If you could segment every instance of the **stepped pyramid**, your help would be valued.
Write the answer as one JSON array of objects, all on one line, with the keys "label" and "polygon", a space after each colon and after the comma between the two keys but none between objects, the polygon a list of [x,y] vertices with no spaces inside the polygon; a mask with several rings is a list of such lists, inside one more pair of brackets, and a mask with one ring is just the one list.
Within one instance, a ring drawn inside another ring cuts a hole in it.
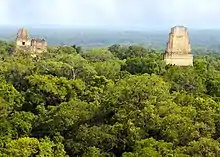
[{"label": "stepped pyramid", "polygon": [[176,26],[172,28],[171,27],[171,31],[169,35],[169,41],[168,39],[166,50],[163,56],[166,63],[169,64],[180,66],[193,66],[193,56],[191,53],[190,43],[189,39],[188,32],[187,28],[183,26]]}]

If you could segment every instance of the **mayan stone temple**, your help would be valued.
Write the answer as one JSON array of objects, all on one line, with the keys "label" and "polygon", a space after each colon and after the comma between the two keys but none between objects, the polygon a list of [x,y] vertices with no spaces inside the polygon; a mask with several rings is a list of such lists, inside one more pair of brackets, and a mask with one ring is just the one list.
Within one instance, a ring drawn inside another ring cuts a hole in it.
[{"label": "mayan stone temple", "polygon": [[180,26],[176,26],[172,28],[171,27],[171,32],[169,35],[169,39],[167,43],[167,47],[163,57],[166,63],[166,64],[170,64],[180,66],[193,66],[193,56],[191,53],[190,43],[189,40],[188,31],[186,27]]},{"label": "mayan stone temple", "polygon": [[15,45],[15,51],[20,50],[25,50],[30,51],[36,53],[40,53],[44,51],[46,51],[47,45],[46,41],[43,39],[30,39],[28,31],[25,29],[23,28],[18,31]]}]

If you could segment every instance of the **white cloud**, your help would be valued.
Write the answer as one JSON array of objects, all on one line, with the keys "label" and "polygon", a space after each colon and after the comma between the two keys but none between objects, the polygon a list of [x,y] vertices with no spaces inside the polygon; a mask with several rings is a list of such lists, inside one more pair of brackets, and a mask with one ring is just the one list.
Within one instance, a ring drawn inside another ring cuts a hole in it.
[{"label": "white cloud", "polygon": [[170,26],[180,24],[200,27],[200,25],[209,26],[220,26],[220,20],[218,16],[220,12],[219,8],[220,4],[219,0],[143,0],[40,0],[36,1],[32,0],[0,0],[0,24],[6,24],[10,23],[19,24],[47,24],[62,25],[85,26],[100,25],[123,26],[131,26],[140,25],[148,27],[156,25],[163,26]]},{"label": "white cloud", "polygon": [[9,13],[9,9],[8,2],[7,0],[0,0],[0,24],[4,24],[3,25],[7,23],[9,23],[9,15],[8,17]]},{"label": "white cloud", "polygon": [[106,1],[95,0],[91,1],[85,0],[54,0],[51,6],[51,1],[46,1],[46,5],[44,1],[40,2],[43,4],[41,8],[39,8],[39,11],[44,18],[48,20],[45,21],[52,23],[61,24],[73,25],[72,24],[82,25],[87,24],[99,24],[104,23],[110,21],[114,21],[117,17],[118,16],[117,11],[117,1],[115,0],[104,0]]},{"label": "white cloud", "polygon": [[211,20],[217,20],[217,16],[220,12],[219,8],[220,2],[220,1],[214,0],[169,0],[169,3],[164,2],[164,4],[160,4],[159,0],[158,2],[159,12],[160,13],[162,17],[160,18],[164,18],[170,21],[170,23],[177,23],[189,25],[193,24],[194,26],[195,24],[199,25],[199,23],[203,24],[207,22],[207,23]]}]

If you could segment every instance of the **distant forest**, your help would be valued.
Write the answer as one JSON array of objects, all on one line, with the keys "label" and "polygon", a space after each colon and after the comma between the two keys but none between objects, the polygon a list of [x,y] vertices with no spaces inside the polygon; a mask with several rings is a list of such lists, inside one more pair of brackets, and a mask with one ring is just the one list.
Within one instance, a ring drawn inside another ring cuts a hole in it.
[{"label": "distant forest", "polygon": [[[145,30],[139,31],[122,31],[116,30],[80,29],[54,29],[56,28],[50,29],[43,29],[31,28],[33,29],[28,29],[31,37],[40,37],[45,38],[50,46],[67,45],[77,45],[81,46],[85,48],[104,47],[108,47],[114,44],[128,45],[132,45],[136,44],[147,47],[155,48],[159,50],[164,50],[167,42],[170,30],[169,29],[162,31],[143,31]],[[189,27],[189,35],[193,53],[204,52],[210,51],[220,53],[220,30],[192,30],[191,31]],[[8,41],[15,41],[16,35],[18,28],[0,28],[0,39]]]}]

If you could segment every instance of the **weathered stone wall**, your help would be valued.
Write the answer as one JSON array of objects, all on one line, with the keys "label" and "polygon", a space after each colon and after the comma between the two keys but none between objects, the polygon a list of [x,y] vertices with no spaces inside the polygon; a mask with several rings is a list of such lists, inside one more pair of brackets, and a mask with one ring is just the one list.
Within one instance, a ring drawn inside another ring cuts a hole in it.
[{"label": "weathered stone wall", "polygon": [[188,34],[187,28],[185,27],[180,26],[176,26],[171,29],[171,33],[169,35],[169,40],[168,40],[166,52],[168,53],[183,54],[189,54],[191,50],[190,49],[190,44]]},{"label": "weathered stone wall", "polygon": [[46,50],[47,46],[47,44],[45,40],[43,39],[32,39],[31,43],[32,51],[37,52],[35,53],[40,53]]},{"label": "weathered stone wall", "polygon": [[185,54],[181,55],[174,55],[176,54],[173,55],[168,57],[164,57],[165,62],[168,64],[180,66],[193,66],[193,56],[192,54],[188,54],[184,55]]},{"label": "weathered stone wall", "polygon": [[31,46],[31,41],[29,40],[26,41],[22,40],[16,40],[16,45],[20,47],[24,47]]},{"label": "weathered stone wall", "polygon": [[180,66],[192,66],[193,64],[193,55],[190,53],[191,51],[189,39],[188,32],[187,28],[182,26],[177,26],[172,28],[171,27],[171,31],[169,35],[169,39],[167,43],[167,47],[165,52],[164,55],[164,60],[165,60],[167,64],[174,64]]},{"label": "weathered stone wall", "polygon": [[16,44],[16,48],[19,49],[26,49],[30,48],[31,44],[31,41],[29,39],[29,35],[27,30],[25,29],[19,29],[18,34],[17,32]]},{"label": "weathered stone wall", "polygon": [[18,31],[15,45],[15,51],[20,50],[18,49],[23,50],[27,50],[31,51],[35,53],[39,53],[46,50],[47,46],[47,44],[45,40],[43,39],[32,39],[30,40],[28,31],[27,30],[23,28]]}]

